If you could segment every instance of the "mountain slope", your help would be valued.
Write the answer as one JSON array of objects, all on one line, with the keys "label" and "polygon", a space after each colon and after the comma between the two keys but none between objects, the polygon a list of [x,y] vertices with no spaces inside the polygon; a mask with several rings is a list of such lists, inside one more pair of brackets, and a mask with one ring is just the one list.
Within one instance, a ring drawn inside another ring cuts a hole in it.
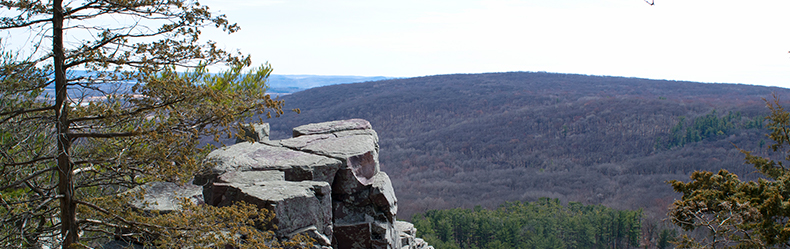
[{"label": "mountain slope", "polygon": [[[663,215],[665,206],[676,196],[664,181],[672,179],[687,179],[687,175],[695,170],[716,170],[724,168],[747,177],[756,177],[733,144],[748,150],[767,150],[763,135],[768,131],[748,126],[768,113],[761,98],[770,98],[772,91],[781,96],[790,96],[789,89],[731,84],[710,84],[629,78],[543,73],[513,72],[503,73],[443,75],[329,86],[306,90],[283,97],[287,108],[301,108],[302,114],[287,114],[271,121],[273,138],[284,138],[290,135],[288,128],[308,123],[351,118],[368,119],[381,137],[381,167],[390,174],[399,197],[399,217],[409,219],[412,213],[433,209],[480,205],[494,207],[505,201],[533,201],[542,196],[620,208],[644,208],[657,215]],[[711,134],[694,139],[683,137],[700,129],[716,128]],[[710,120],[727,125],[713,127]]]}]

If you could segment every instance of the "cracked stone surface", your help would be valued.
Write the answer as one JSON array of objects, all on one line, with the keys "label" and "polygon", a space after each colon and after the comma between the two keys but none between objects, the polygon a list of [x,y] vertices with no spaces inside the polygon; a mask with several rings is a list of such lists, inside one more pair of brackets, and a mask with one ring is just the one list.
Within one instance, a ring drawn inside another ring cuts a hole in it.
[{"label": "cracked stone surface", "polygon": [[316,239],[321,246],[343,249],[348,248],[430,248],[416,237],[412,224],[396,220],[397,210],[397,199],[389,177],[386,173],[380,171],[378,135],[367,120],[352,119],[304,125],[293,129],[294,138],[279,140],[269,140],[265,125],[249,126],[249,135],[258,135],[257,139],[240,140],[237,144],[215,150],[209,154],[208,161],[215,163],[211,171],[195,177],[195,183],[203,186],[203,195],[207,204],[219,206],[231,205],[236,202],[243,201],[275,212],[276,233],[284,239],[301,233]]},{"label": "cracked stone surface", "polygon": [[347,120],[343,120],[324,122],[304,125],[293,128],[293,137],[298,137],[303,135],[322,134],[330,133],[339,131],[354,130],[372,130],[372,126],[368,121],[361,119],[351,119]]}]

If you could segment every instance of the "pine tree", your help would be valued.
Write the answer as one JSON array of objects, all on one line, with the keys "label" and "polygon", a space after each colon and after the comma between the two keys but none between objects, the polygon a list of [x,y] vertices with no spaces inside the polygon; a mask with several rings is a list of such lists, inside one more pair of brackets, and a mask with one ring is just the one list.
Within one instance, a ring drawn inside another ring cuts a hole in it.
[{"label": "pine tree", "polygon": [[[675,201],[669,212],[671,221],[685,230],[701,230],[707,233],[707,237],[698,237],[683,235],[677,243],[682,248],[769,248],[790,246],[790,182],[790,170],[784,164],[790,160],[790,156],[786,156],[782,160],[776,161],[770,158],[756,156],[750,152],[742,150],[747,163],[751,164],[764,176],[756,181],[743,181],[735,174],[722,169],[717,173],[702,171],[692,173],[690,182],[670,181],[675,191],[683,194],[682,199]],[[790,114],[783,109],[777,96],[771,101],[765,101],[771,113],[766,119],[771,133],[767,136],[776,143],[769,147],[785,156],[788,152],[785,146],[790,145]]]},{"label": "pine tree", "polygon": [[[194,173],[206,167],[202,160],[210,147],[201,146],[199,138],[233,134],[231,129],[238,121],[256,114],[275,116],[282,114],[282,102],[267,95],[265,82],[272,68],[266,64],[244,73],[251,64],[251,57],[221,49],[216,43],[200,40],[201,29],[212,27],[231,33],[239,31],[239,26],[228,21],[224,15],[215,15],[205,6],[196,1],[168,0],[5,1],[0,2],[0,30],[11,30],[33,37],[24,48],[17,51],[2,51],[0,58],[0,213],[0,248],[42,247],[46,244],[59,245],[63,248],[86,247],[109,237],[123,237],[171,248],[167,245],[189,245],[196,248],[226,244],[236,244],[253,247],[273,244],[270,232],[256,230],[272,215],[243,204],[226,208],[204,207],[185,202],[182,211],[159,216],[142,214],[125,204],[134,196],[124,191],[151,181],[188,182]],[[208,74],[207,67],[218,64],[229,65],[228,71],[216,75]],[[232,226],[213,225],[222,221],[234,222]]]}]

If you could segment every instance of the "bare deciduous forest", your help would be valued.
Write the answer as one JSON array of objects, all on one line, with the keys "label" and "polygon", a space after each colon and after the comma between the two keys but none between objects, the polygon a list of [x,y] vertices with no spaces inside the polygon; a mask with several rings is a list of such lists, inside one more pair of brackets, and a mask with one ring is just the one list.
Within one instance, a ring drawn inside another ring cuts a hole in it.
[{"label": "bare deciduous forest", "polygon": [[413,214],[435,209],[471,208],[477,205],[492,209],[507,201],[535,201],[542,197],[592,204],[599,204],[618,209],[644,208],[646,219],[662,220],[669,204],[678,196],[665,181],[675,179],[687,181],[690,173],[696,170],[717,171],[724,168],[745,178],[757,178],[752,165],[745,165],[743,156],[736,147],[757,152],[769,150],[761,118],[769,113],[762,98],[770,98],[772,93],[790,99],[790,89],[731,84],[717,84],[534,72],[500,73],[443,75],[329,86],[302,91],[284,97],[286,108],[301,108],[301,115],[290,113],[271,121],[273,140],[290,137],[290,128],[309,123],[352,118],[368,119],[381,138],[381,167],[391,175],[399,201],[399,218],[409,220]]}]

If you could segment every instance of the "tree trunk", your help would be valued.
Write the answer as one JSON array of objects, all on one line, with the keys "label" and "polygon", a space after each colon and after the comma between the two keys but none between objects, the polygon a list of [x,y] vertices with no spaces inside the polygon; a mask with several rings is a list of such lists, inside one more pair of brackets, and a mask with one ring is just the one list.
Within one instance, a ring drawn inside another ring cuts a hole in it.
[{"label": "tree trunk", "polygon": [[72,177],[73,165],[69,154],[71,142],[68,135],[69,127],[68,117],[67,90],[64,64],[65,58],[63,43],[63,33],[64,11],[62,5],[62,0],[54,0],[53,5],[53,62],[55,78],[56,95],[55,106],[57,138],[58,191],[60,198],[60,210],[62,245],[63,249],[71,248],[74,243],[78,242],[79,236],[78,226],[76,220],[76,204],[73,198],[74,191]]}]

